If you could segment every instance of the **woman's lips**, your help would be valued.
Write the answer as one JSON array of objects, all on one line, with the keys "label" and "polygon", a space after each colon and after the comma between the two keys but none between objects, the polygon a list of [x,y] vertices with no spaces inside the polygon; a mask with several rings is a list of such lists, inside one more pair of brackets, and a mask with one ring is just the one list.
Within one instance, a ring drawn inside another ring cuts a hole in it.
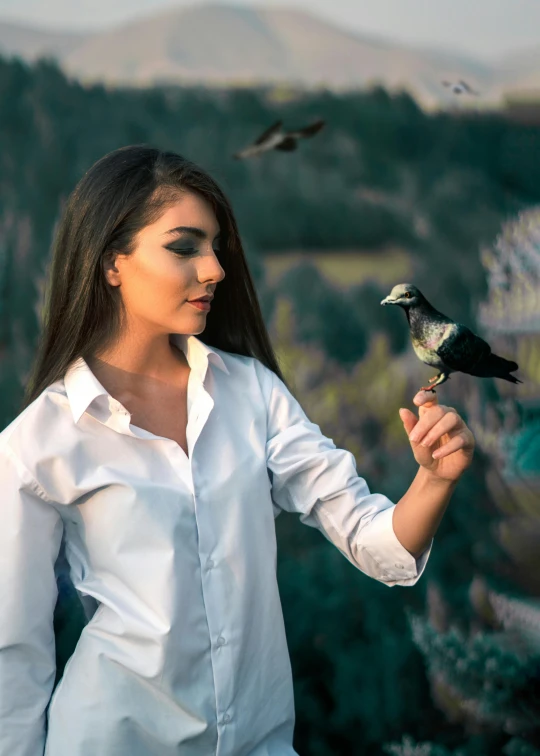
[{"label": "woman's lips", "polygon": [[188,302],[198,309],[207,311],[210,310],[211,306],[210,302],[209,302],[202,300],[193,300],[189,301],[188,299]]}]

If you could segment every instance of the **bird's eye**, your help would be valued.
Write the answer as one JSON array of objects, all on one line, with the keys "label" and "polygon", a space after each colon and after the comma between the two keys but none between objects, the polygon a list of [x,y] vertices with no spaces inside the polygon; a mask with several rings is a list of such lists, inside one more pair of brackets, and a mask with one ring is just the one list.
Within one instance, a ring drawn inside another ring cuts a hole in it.
[{"label": "bird's eye", "polygon": [[406,298],[410,298],[411,297],[411,293],[408,291],[404,293],[404,295]]}]

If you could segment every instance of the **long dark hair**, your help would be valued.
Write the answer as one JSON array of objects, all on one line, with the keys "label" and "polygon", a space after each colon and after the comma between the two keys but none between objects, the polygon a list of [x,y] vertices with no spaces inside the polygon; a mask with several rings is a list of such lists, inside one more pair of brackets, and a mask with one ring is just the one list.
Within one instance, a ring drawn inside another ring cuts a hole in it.
[{"label": "long dark hair", "polygon": [[133,252],[135,235],[144,227],[155,222],[171,203],[178,201],[180,189],[196,192],[212,204],[221,232],[222,241],[218,259],[226,275],[216,288],[212,309],[208,314],[204,332],[198,336],[205,344],[237,354],[256,357],[285,382],[272,347],[262,314],[253,280],[246,261],[236,221],[230,203],[215,181],[200,167],[174,152],[161,150],[145,144],[124,146],[106,154],[85,173],[69,196],[60,216],[52,247],[52,257],[45,287],[42,327],[35,358],[27,382],[21,412],[50,385],[63,377],[72,362],[82,356],[85,360],[99,354],[113,344],[121,330],[125,311],[118,287],[109,286],[101,262],[110,251],[118,251],[127,255]]}]

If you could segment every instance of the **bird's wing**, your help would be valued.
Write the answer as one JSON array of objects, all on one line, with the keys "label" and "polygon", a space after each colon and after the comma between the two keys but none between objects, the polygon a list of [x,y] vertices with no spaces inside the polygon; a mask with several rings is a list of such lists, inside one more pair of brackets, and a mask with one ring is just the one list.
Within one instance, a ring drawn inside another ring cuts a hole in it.
[{"label": "bird's wing", "polygon": [[479,94],[469,86],[465,81],[461,80],[459,82],[468,93],[475,95]]},{"label": "bird's wing", "polygon": [[275,146],[275,149],[285,151],[292,151],[297,149],[298,144],[296,139],[290,137],[286,137],[282,142]]},{"label": "bird's wing", "polygon": [[316,134],[323,128],[325,124],[325,120],[320,119],[312,124],[297,130],[287,132],[287,136],[292,137],[310,137]]},{"label": "bird's wing", "polygon": [[436,351],[437,354],[446,366],[455,371],[468,372],[474,369],[477,364],[491,352],[491,348],[487,342],[473,332],[463,324],[456,323],[457,328],[454,328],[449,335],[440,345]]},{"label": "bird's wing", "polygon": [[256,146],[252,145],[238,152],[233,155],[236,159],[244,159],[252,157],[260,154],[266,151],[268,148],[264,146]]},{"label": "bird's wing", "polygon": [[276,122],[261,134],[253,144],[256,145],[262,144],[265,141],[271,136],[278,132],[282,126],[282,120],[279,120]]}]

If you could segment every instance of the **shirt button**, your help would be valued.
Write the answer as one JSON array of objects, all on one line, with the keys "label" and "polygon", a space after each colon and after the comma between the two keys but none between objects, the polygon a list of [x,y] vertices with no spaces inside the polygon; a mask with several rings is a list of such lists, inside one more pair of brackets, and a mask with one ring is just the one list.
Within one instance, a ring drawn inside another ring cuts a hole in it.
[{"label": "shirt button", "polygon": [[213,568],[215,563],[214,562],[212,559],[208,559],[206,564],[208,569],[212,569]]},{"label": "shirt button", "polygon": [[224,637],[223,636],[219,636],[217,640],[217,645],[219,646],[223,646],[226,642]]},{"label": "shirt button", "polygon": [[222,719],[223,723],[229,723],[231,719],[231,717],[229,714],[225,714]]}]

